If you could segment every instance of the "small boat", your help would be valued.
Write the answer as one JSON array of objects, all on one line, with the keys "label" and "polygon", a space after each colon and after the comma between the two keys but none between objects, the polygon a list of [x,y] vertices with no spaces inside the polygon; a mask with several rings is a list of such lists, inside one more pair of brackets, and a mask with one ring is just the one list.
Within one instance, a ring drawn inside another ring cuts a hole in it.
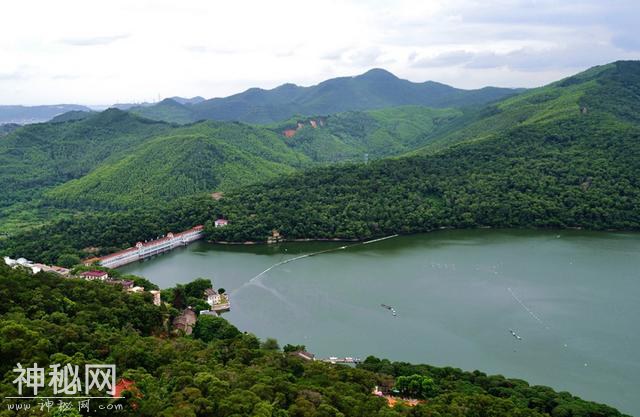
[{"label": "small boat", "polygon": [[510,329],[509,330],[510,334],[515,338],[518,340],[522,340],[522,339],[514,330]]}]

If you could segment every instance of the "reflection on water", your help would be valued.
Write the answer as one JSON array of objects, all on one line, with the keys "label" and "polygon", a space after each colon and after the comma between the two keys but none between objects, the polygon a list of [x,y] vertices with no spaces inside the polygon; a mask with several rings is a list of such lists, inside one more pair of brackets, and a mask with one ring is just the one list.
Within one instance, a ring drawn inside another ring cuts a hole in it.
[{"label": "reflection on water", "polygon": [[[262,337],[276,337],[282,343],[301,343],[318,355],[365,357],[370,354],[397,360],[454,366],[469,370],[477,369],[525,379],[616,406],[629,413],[640,415],[640,405],[635,392],[640,383],[640,336],[636,322],[640,306],[640,234],[565,231],[475,231],[449,231],[390,239],[365,245],[352,243],[296,243],[267,246],[214,246],[201,242],[151,260],[121,268],[125,272],[143,275],[164,288],[202,276],[212,278],[232,295],[233,310],[225,316],[238,327]],[[394,316],[380,304],[392,305],[398,314]]]}]

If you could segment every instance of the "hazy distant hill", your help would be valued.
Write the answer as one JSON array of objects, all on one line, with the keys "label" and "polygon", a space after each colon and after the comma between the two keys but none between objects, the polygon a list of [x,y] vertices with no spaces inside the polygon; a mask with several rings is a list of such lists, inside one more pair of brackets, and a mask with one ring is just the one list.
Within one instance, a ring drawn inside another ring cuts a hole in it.
[{"label": "hazy distant hill", "polygon": [[65,113],[64,113],[55,117],[50,120],[50,122],[55,123],[67,122],[68,121],[86,119],[96,112],[90,111],[70,111]]},{"label": "hazy distant hill", "polygon": [[170,99],[177,102],[181,104],[197,104],[206,100],[206,99],[200,96],[190,97],[192,98],[186,98],[175,96],[174,97],[170,97]]},{"label": "hazy distant hill", "polygon": [[[286,120],[296,115],[308,116],[315,115],[327,115],[339,112],[374,109],[405,105],[418,105],[441,108],[448,107],[459,107],[483,104],[515,94],[523,90],[490,87],[474,90],[464,90],[431,81],[416,83],[401,79],[387,71],[380,69],[373,69],[359,76],[334,78],[310,87],[302,87],[291,84],[285,84],[271,90],[253,88],[241,93],[223,98],[216,98],[194,103],[183,102],[184,108],[174,108],[178,115],[173,115],[164,102],[151,106],[133,108],[132,111],[149,118],[171,121],[193,121],[206,119],[217,120],[240,121],[252,123],[270,123]],[[163,108],[155,110],[156,106]]]},{"label": "hazy distant hill", "polygon": [[7,123],[9,124],[4,124],[0,125],[0,136],[4,136],[8,134],[21,127],[22,127],[22,125],[13,123]]},{"label": "hazy distant hill", "polygon": [[44,122],[64,113],[71,111],[92,111],[88,107],[70,104],[61,104],[57,105],[25,106],[4,105],[0,105],[0,124],[12,123],[21,124],[26,124]]},{"label": "hazy distant hill", "polygon": [[[112,108],[116,108],[122,110],[128,110],[149,107],[157,105],[162,101],[158,102],[150,102],[128,103],[117,103],[108,107]],[[206,100],[202,96],[196,96],[191,98],[187,98],[176,96],[172,97],[169,97],[168,100],[172,100],[180,104],[196,104]]]}]

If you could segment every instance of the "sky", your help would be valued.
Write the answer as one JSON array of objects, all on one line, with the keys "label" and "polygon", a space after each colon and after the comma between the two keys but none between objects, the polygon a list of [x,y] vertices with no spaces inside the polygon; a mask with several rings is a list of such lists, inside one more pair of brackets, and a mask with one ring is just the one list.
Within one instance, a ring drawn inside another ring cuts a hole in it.
[{"label": "sky", "polygon": [[93,105],[149,101],[174,96],[224,97],[252,87],[271,88],[287,82],[308,86],[329,78],[356,75],[373,68],[385,68],[400,77],[417,82],[432,80],[463,88],[477,88],[489,85],[505,87],[536,87],[594,66],[622,59],[640,59],[640,0],[370,0],[317,1],[295,0],[270,1],[154,0],[58,0],[54,1],[10,0],[3,2],[0,30],[0,104],[38,104],[75,103]]}]

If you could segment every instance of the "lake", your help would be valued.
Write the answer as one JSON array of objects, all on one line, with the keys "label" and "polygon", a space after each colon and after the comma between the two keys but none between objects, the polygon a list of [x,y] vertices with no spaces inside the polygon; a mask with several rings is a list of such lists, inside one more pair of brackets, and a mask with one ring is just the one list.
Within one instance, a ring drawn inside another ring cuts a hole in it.
[{"label": "lake", "polygon": [[[633,415],[640,415],[640,234],[573,231],[525,231],[469,230],[396,237],[367,244],[345,243],[290,243],[266,246],[223,246],[198,242],[156,258],[120,268],[122,272],[144,276],[164,288],[200,277],[212,278],[216,287],[224,287],[231,296],[232,311],[223,316],[235,325],[262,338],[275,337],[281,343],[303,344],[318,357],[345,356],[365,358],[368,354],[400,361],[455,367],[514,377],[566,391],[590,400],[607,403]],[[282,263],[288,259],[318,252],[322,253]],[[380,305],[394,306],[397,317]]]}]

